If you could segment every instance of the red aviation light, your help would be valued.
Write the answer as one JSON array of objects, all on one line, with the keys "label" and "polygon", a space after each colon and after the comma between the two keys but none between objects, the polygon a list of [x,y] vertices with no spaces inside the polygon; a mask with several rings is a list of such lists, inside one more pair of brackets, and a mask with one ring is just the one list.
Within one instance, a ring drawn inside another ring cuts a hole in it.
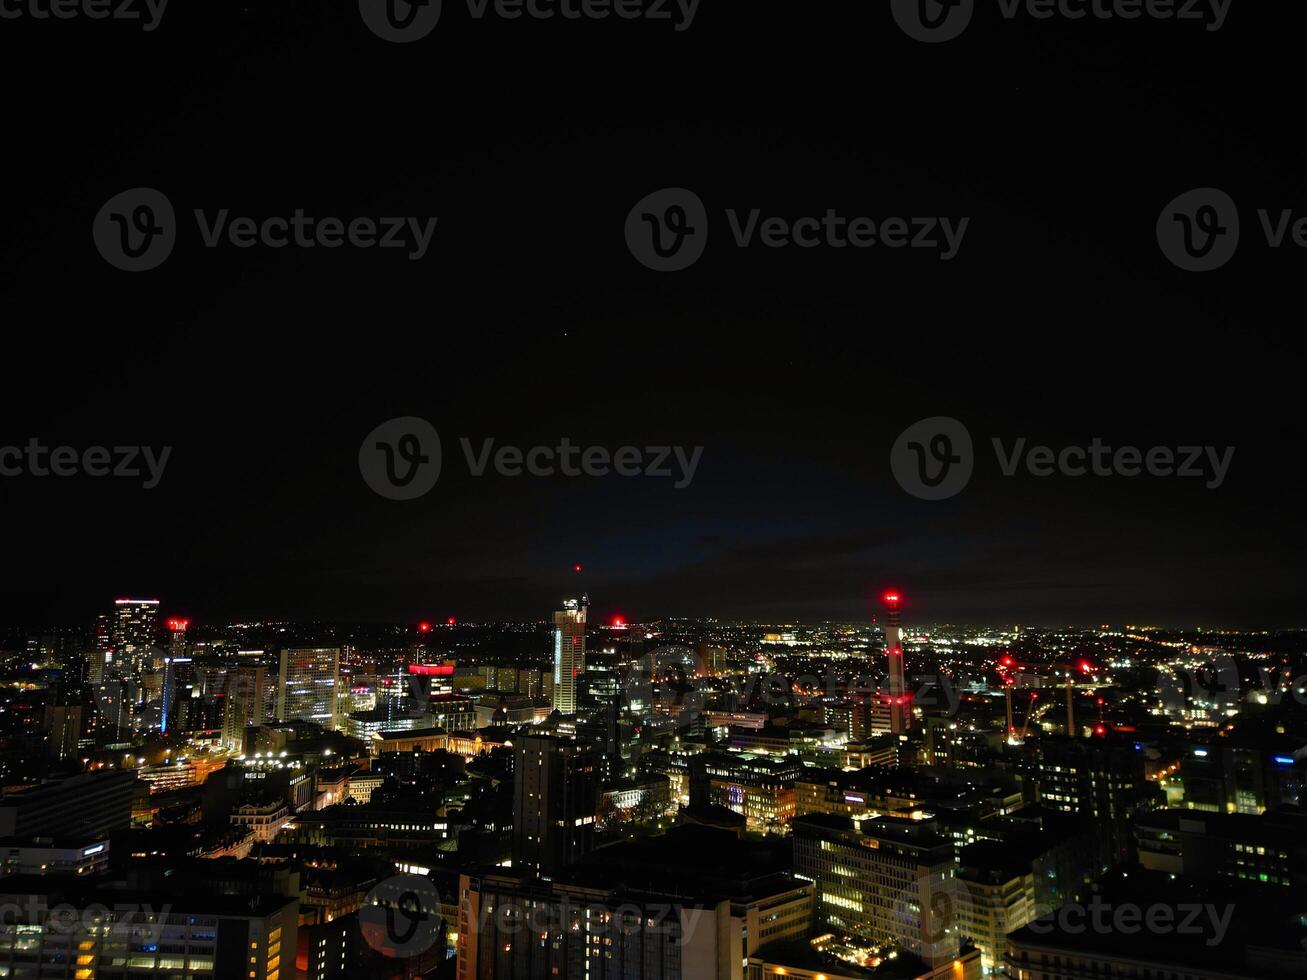
[{"label": "red aviation light", "polygon": [[888,591],[883,596],[883,601],[889,605],[894,606],[900,603],[902,596],[896,591]]},{"label": "red aviation light", "polygon": [[432,628],[432,624],[428,621],[420,621],[417,627],[419,632],[424,633],[430,632]]},{"label": "red aviation light", "polygon": [[184,618],[171,618],[166,621],[166,628],[172,632],[184,632],[188,629],[190,621]]},{"label": "red aviation light", "polygon": [[1079,670],[1083,673],[1089,674],[1094,672],[1095,668],[1093,664],[1087,660],[1081,659],[1077,665]]},{"label": "red aviation light", "polygon": [[581,573],[583,570],[583,566],[579,563],[575,563],[573,566],[574,573]]}]

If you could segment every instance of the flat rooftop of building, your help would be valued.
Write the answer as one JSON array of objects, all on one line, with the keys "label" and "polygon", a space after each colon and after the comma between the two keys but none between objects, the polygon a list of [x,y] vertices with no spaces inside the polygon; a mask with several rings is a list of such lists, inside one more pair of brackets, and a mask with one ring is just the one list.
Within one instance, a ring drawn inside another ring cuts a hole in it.
[{"label": "flat rooftop of building", "polygon": [[[1092,929],[1093,897],[1073,917],[1062,909],[1011,933],[1015,943],[1060,950],[1116,956],[1173,967],[1192,966],[1196,972],[1222,970],[1244,977],[1280,976],[1271,964],[1278,962],[1296,976],[1307,975],[1307,899],[1277,886],[1239,882],[1175,878],[1162,872],[1135,871],[1114,873],[1101,881],[1095,898],[1110,908],[1099,915],[1110,923],[1117,907],[1134,908],[1136,921],[1142,924],[1145,911],[1156,906],[1171,909],[1171,932],[1141,927],[1134,934],[1117,928]],[[1249,949],[1272,951],[1276,954],[1256,967],[1249,963]],[[1192,932],[1179,933],[1181,922]],[[1200,910],[1191,919],[1190,909]]]},{"label": "flat rooftop of building", "polygon": [[808,940],[782,940],[762,946],[750,957],[787,969],[852,980],[912,980],[930,971],[928,965],[918,956],[905,950],[897,950],[892,958],[886,956],[876,967],[863,967],[815,949]]},{"label": "flat rooftop of building", "polygon": [[84,849],[108,843],[109,836],[105,834],[61,834],[57,835],[30,835],[18,837],[0,837],[0,849],[19,849],[23,848],[65,850]]},{"label": "flat rooftop of building", "polygon": [[447,734],[446,730],[437,726],[417,729],[410,729],[388,730],[378,732],[374,738],[378,740],[391,740],[415,738],[441,737]]},{"label": "flat rooftop of building", "polygon": [[698,896],[714,895],[739,900],[800,887],[804,882],[789,875],[789,849],[771,842],[743,840],[733,831],[698,825],[684,825],[657,836],[612,844],[595,850],[567,873],[566,880],[598,887],[624,886],[632,889]]},{"label": "flat rooftop of building", "polygon": [[50,906],[65,904],[78,908],[98,903],[112,909],[127,907],[165,911],[169,914],[188,913],[238,917],[267,916],[296,903],[299,899],[269,892],[262,892],[233,895],[197,889],[191,883],[179,881],[175,890],[117,888],[91,878],[60,875],[16,875],[0,879],[0,902],[25,903],[32,898],[45,898]]}]

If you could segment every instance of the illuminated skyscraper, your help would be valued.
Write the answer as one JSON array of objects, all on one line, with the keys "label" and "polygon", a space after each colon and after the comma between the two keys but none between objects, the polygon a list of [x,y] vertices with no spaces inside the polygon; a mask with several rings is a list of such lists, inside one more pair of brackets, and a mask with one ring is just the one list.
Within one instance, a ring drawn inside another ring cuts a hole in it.
[{"label": "illuminated skyscraper", "polygon": [[564,599],[564,609],[554,612],[554,674],[553,707],[563,714],[574,714],[577,709],[577,679],[585,668],[585,628],[589,596],[583,595],[579,598]]},{"label": "illuminated skyscraper", "polygon": [[333,731],[338,728],[337,691],[339,684],[339,648],[301,648],[281,650],[277,699],[277,719],[283,721],[294,720],[311,721]]},{"label": "illuminated skyscraper", "polygon": [[884,630],[888,663],[889,685],[889,731],[896,735],[906,732],[911,714],[911,706],[905,692],[904,659],[901,637],[899,604],[902,597],[896,592],[889,592],[884,598],[888,608]]},{"label": "illuminated skyscraper", "polygon": [[260,665],[243,665],[229,668],[226,673],[223,689],[223,745],[230,750],[237,752],[245,751],[245,731],[248,727],[260,725],[264,720],[263,706],[264,702],[265,668]]},{"label": "illuminated skyscraper", "polygon": [[115,600],[115,610],[112,631],[112,645],[115,651],[115,664],[123,666],[135,673],[142,674],[146,672],[151,649],[154,645],[159,600],[123,598]]}]

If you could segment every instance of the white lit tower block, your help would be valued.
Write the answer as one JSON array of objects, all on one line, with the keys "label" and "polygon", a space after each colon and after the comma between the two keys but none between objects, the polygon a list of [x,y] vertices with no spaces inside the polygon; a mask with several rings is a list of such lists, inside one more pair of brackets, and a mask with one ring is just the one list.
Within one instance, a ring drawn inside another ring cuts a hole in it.
[{"label": "white lit tower block", "polygon": [[907,731],[911,718],[911,703],[906,693],[904,657],[901,639],[900,610],[901,595],[896,592],[889,592],[883,597],[887,606],[886,624],[884,629],[888,662],[890,733],[901,734]]},{"label": "white lit tower block", "polygon": [[583,595],[579,598],[564,599],[564,609],[554,612],[554,668],[553,707],[561,713],[569,715],[577,712],[577,680],[585,668],[585,628],[589,596]]}]

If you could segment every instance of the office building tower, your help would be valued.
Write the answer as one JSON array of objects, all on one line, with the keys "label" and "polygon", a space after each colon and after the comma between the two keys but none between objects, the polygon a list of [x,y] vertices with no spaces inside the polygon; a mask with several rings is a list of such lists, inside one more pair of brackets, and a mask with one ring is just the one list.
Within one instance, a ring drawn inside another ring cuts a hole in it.
[{"label": "office building tower", "polygon": [[261,665],[243,665],[227,669],[223,692],[223,744],[230,752],[244,752],[246,729],[262,724],[265,719],[264,712],[266,669]]},{"label": "office building tower", "polygon": [[906,694],[904,656],[901,639],[900,616],[899,608],[901,597],[898,593],[892,592],[885,595],[885,601],[888,607],[886,616],[885,635],[889,682],[888,712],[890,733],[897,735],[907,731],[911,717],[911,706]]},{"label": "office building tower", "polygon": [[45,735],[47,749],[54,758],[65,759],[74,757],[77,751],[82,726],[83,708],[80,704],[49,704],[44,707],[42,721],[42,730]]},{"label": "office building tower", "polygon": [[339,727],[338,698],[340,648],[298,648],[281,650],[277,699],[277,719],[281,721],[299,720],[313,722],[333,731]]},{"label": "office building tower", "polygon": [[116,600],[111,634],[112,645],[118,656],[117,660],[135,673],[142,674],[148,670],[148,663],[155,640],[159,600],[122,598]]},{"label": "office building tower", "polygon": [[105,678],[106,667],[112,665],[113,655],[110,648],[97,646],[88,653],[88,667],[87,680],[94,687],[102,683]]},{"label": "office building tower", "polygon": [[856,819],[822,814],[808,814],[792,820],[795,873],[817,884],[817,924],[858,937],[873,945],[903,947],[934,966],[956,958],[960,948],[958,926],[954,918],[956,892],[954,846],[936,821],[889,817]]},{"label": "office building tower", "polygon": [[553,702],[554,708],[563,714],[575,714],[578,706],[577,695],[578,679],[585,668],[585,630],[589,596],[584,595],[579,598],[564,599],[564,609],[554,612],[554,667]]},{"label": "office building tower", "polygon": [[1039,749],[1040,765],[1037,788],[1044,808],[1077,815],[1093,823],[1102,840],[1104,864],[1125,864],[1132,860],[1135,849],[1133,818],[1164,805],[1165,795],[1145,778],[1143,749],[1131,740],[1096,738],[1090,740],[1049,737],[1041,741]]},{"label": "office building tower", "polygon": [[193,664],[192,657],[170,654],[165,656],[160,711],[160,731],[164,733],[176,729],[178,697],[189,698],[193,689],[191,670]]},{"label": "office building tower", "polygon": [[593,845],[602,759],[599,754],[585,745],[551,736],[526,735],[514,738],[514,811],[512,853],[514,867],[528,869],[547,876],[555,875],[590,851]]}]

